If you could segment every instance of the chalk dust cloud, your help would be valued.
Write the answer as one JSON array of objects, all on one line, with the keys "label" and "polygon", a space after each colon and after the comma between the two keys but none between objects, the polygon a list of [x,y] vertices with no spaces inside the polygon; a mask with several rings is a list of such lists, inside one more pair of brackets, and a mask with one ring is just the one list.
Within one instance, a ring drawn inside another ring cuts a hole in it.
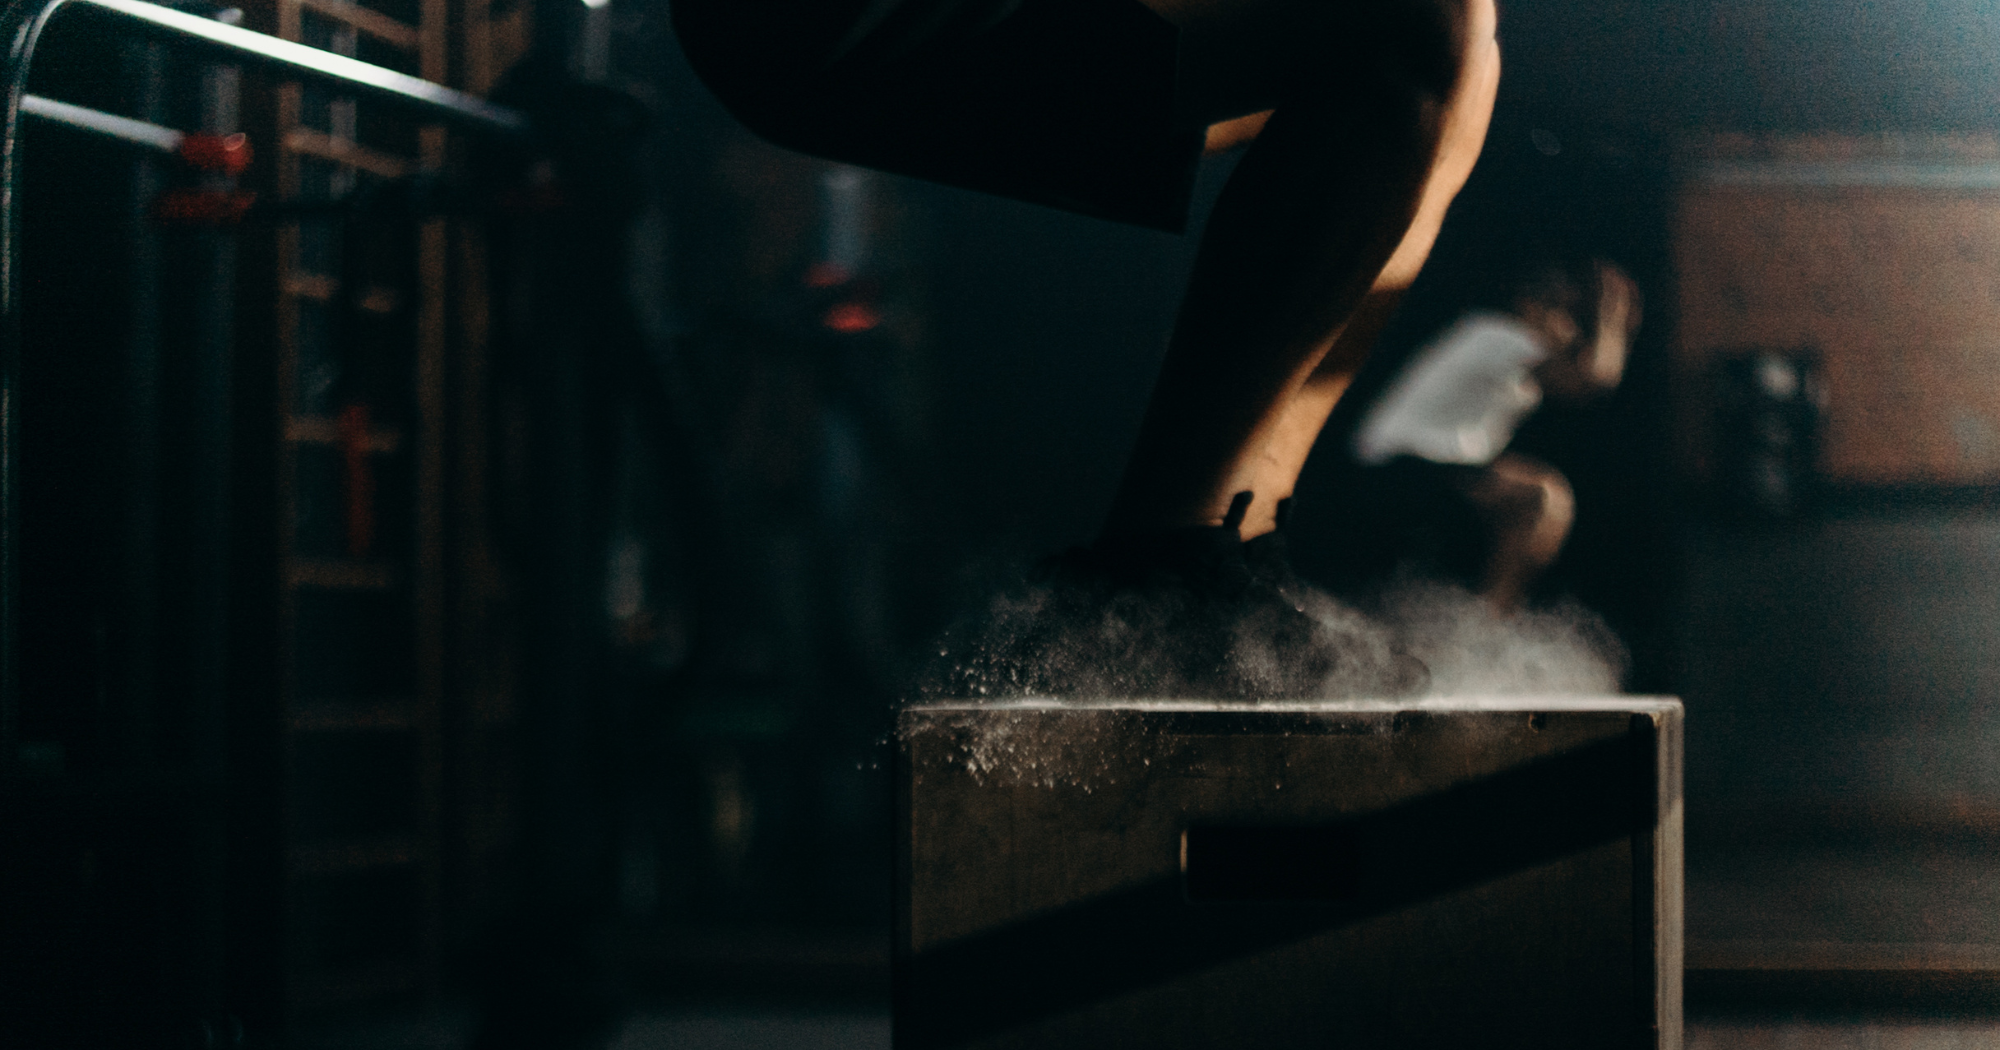
[{"label": "chalk dust cloud", "polygon": [[919,700],[1186,698],[1245,701],[1372,699],[1407,697],[1604,694],[1618,692],[1627,659],[1621,644],[1598,617],[1574,603],[1498,616],[1482,599],[1454,585],[1405,575],[1363,610],[1310,585],[1291,582],[1270,602],[1204,603],[1185,589],[1157,588],[1106,594],[1061,585],[1023,582],[1003,589],[946,633],[917,691]]},{"label": "chalk dust cloud", "polygon": [[1626,663],[1624,648],[1598,617],[1574,603],[1499,615],[1482,599],[1456,586],[1406,574],[1363,609],[1294,579],[1278,589],[1275,601],[1217,603],[1171,587],[1113,593],[1023,581],[999,591],[945,634],[913,700],[1017,706],[1022,701],[1036,701],[1008,716],[905,719],[900,731],[905,737],[921,728],[952,734],[954,760],[980,781],[1097,789],[1117,755],[1148,744],[1129,735],[1145,732],[1145,720],[1049,718],[1067,704],[1180,699],[1278,707],[1313,701],[1398,701],[1417,706],[1446,698],[1569,697],[1618,693]]}]

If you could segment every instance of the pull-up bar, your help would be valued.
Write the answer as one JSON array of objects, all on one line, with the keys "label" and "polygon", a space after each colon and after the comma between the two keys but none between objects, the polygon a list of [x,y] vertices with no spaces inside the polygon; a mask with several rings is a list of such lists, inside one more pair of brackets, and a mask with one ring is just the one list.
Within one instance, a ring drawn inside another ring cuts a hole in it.
[{"label": "pull-up bar", "polygon": [[418,118],[491,135],[521,138],[531,130],[526,115],[470,94],[381,67],[142,0],[20,0],[0,14],[0,40],[6,48],[0,98],[0,776],[11,770],[17,759],[19,591],[21,289],[19,184],[22,118],[24,114],[150,148],[171,151],[181,149],[188,136],[168,128],[29,94],[27,88],[41,34],[54,21],[76,11],[125,36],[144,36],[285,77],[326,85],[340,92],[395,106]]}]

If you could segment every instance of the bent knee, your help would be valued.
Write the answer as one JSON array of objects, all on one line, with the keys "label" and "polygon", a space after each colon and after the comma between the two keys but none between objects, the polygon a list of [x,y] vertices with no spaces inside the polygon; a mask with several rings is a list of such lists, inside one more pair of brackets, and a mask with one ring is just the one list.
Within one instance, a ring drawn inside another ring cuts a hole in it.
[{"label": "bent knee", "polygon": [[[1337,6],[1329,21],[1295,37],[1291,47],[1311,49],[1312,55],[1296,50],[1304,67],[1296,70],[1307,81],[1318,79],[1323,85],[1343,89],[1357,78],[1369,79],[1398,92],[1408,91],[1438,102],[1449,97],[1493,46],[1497,20],[1494,0],[1365,0],[1361,3]],[[1313,5],[1323,12],[1337,5]]]},{"label": "bent knee", "polygon": [[1529,519],[1537,524],[1560,521],[1566,525],[1574,516],[1575,500],[1573,491],[1565,476],[1554,468],[1537,462],[1518,461],[1509,463],[1511,478],[1521,494],[1521,502]]},{"label": "bent knee", "polygon": [[1563,475],[1554,468],[1509,455],[1496,462],[1474,493],[1475,499],[1486,507],[1501,528],[1522,533],[1537,534],[1551,532],[1566,533],[1574,518],[1575,500],[1573,490]]},{"label": "bent knee", "polygon": [[1450,96],[1494,41],[1496,13],[1493,0],[1392,0],[1381,5],[1369,28],[1376,40],[1369,52],[1383,73],[1427,95],[1440,99]]},{"label": "bent knee", "polygon": [[1552,473],[1537,480],[1538,500],[1536,533],[1551,537],[1559,544],[1569,531],[1575,519],[1575,499],[1573,491],[1566,479],[1558,473]]},{"label": "bent knee", "polygon": [[1575,499],[1573,489],[1562,474],[1551,469],[1535,478],[1535,486],[1539,494],[1540,515],[1544,518],[1559,518],[1566,521],[1574,517]]}]

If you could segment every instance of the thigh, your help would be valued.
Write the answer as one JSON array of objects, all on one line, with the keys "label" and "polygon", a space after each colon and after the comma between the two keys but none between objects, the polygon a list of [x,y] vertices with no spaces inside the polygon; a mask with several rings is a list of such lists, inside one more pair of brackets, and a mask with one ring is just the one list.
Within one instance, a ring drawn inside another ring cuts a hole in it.
[{"label": "thigh", "polygon": [[1363,81],[1413,83],[1439,95],[1447,94],[1477,49],[1492,41],[1497,15],[1493,0],[1142,0],[1183,32],[1178,104],[1185,118],[1203,125],[1275,108],[1301,93],[1344,92]]}]

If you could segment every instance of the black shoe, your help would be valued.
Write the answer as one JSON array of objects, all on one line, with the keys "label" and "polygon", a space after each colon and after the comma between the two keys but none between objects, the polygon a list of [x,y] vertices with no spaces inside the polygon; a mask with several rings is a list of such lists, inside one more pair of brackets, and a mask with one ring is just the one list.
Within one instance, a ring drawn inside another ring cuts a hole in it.
[{"label": "black shoe", "polygon": [[1423,689],[1429,677],[1421,662],[1396,652],[1385,631],[1299,579],[1289,564],[1282,529],[1244,543],[1238,530],[1251,494],[1236,497],[1223,525],[1108,535],[1043,562],[1023,592],[1002,596],[975,629],[952,672],[960,696],[1038,695],[1059,698],[1197,698],[1223,700],[1314,699],[1337,695],[1402,696]]},{"label": "black shoe", "polygon": [[1239,662],[1251,663],[1249,649],[1261,654],[1260,667],[1244,666],[1243,672],[1264,671],[1252,692],[1265,699],[1397,698],[1418,695],[1426,690],[1432,676],[1422,660],[1410,654],[1382,625],[1374,624],[1297,574],[1290,563],[1286,527],[1291,500],[1280,501],[1277,529],[1241,543],[1242,557],[1251,582],[1239,609]]}]

